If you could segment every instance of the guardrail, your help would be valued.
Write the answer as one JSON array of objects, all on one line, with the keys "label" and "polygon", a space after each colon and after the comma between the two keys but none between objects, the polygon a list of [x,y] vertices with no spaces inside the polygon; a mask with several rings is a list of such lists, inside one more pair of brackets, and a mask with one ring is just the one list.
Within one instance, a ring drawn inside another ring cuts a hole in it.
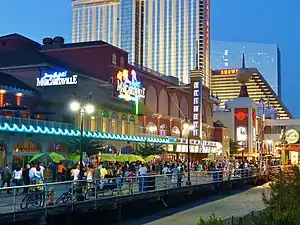
[{"label": "guardrail", "polygon": [[30,125],[33,126],[37,127],[38,126],[43,127],[67,129],[73,129],[75,128],[74,124],[63,123],[54,121],[39,120],[23,118],[19,117],[12,117],[0,116],[0,124],[2,125],[5,123],[7,123],[12,126],[15,124],[19,126],[25,125],[30,126]]},{"label": "guardrail", "polygon": [[21,211],[28,211],[65,205],[71,205],[73,210],[74,203],[75,204],[83,202],[95,201],[95,205],[98,200],[104,199],[117,198],[123,196],[128,196],[173,189],[204,184],[208,184],[221,183],[230,180],[248,179],[257,176],[257,169],[250,168],[248,169],[236,169],[229,172],[223,171],[201,172],[192,174],[190,180],[192,185],[187,185],[187,174],[177,175],[173,174],[135,177],[118,177],[106,179],[81,180],[51,183],[21,186],[0,188],[0,214],[14,213]]}]

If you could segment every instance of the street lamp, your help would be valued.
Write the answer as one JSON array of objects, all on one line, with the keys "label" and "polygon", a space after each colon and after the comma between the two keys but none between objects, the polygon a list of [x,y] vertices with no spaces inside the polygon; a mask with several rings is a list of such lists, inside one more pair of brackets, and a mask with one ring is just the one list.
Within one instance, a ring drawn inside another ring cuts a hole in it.
[{"label": "street lamp", "polygon": [[187,120],[187,118],[186,118],[183,124],[183,132],[186,137],[187,135],[188,141],[188,169],[187,167],[188,171],[188,179],[186,184],[189,185],[191,185],[190,176],[190,135],[191,131],[195,130],[194,129],[193,124],[192,125],[191,121]]},{"label": "street lamp", "polygon": [[265,115],[265,107],[266,103],[262,97],[259,101],[258,108],[261,108],[262,109],[261,120],[261,134],[260,151],[260,172],[262,172],[262,165],[263,161],[262,160],[263,149],[264,135],[264,131]]},{"label": "street lamp", "polygon": [[90,98],[90,95],[86,100],[85,105],[84,102],[80,102],[76,100],[72,101],[70,104],[70,109],[75,112],[79,112],[80,114],[80,180],[84,179],[83,178],[83,128],[84,122],[83,124],[85,114],[92,114],[95,110],[95,106],[88,102]]},{"label": "street lamp", "polygon": [[[271,157],[272,141],[271,139],[268,139],[268,149],[269,157]],[[271,158],[269,158],[269,166],[271,166]]]}]

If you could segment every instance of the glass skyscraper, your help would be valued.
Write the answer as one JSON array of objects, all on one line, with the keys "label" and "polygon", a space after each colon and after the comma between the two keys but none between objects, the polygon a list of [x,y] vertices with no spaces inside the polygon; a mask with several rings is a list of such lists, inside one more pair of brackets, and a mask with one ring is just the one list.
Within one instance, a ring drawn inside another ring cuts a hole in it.
[{"label": "glass skyscraper", "polygon": [[189,83],[189,71],[197,68],[203,71],[204,83],[208,87],[210,84],[210,33],[210,4],[209,0],[73,0],[73,7],[72,36],[73,42],[80,42],[102,40],[121,48],[129,52],[129,62],[143,66],[168,76],[174,76],[184,83]]},{"label": "glass skyscraper", "polygon": [[261,73],[265,79],[279,97],[280,97],[281,93],[281,88],[280,90],[281,83],[280,52],[277,44],[272,44],[251,43],[239,42],[215,41],[211,41],[211,67],[213,70],[217,70],[233,68],[241,68],[242,55],[244,52],[246,60],[246,66],[249,68],[257,68]]}]

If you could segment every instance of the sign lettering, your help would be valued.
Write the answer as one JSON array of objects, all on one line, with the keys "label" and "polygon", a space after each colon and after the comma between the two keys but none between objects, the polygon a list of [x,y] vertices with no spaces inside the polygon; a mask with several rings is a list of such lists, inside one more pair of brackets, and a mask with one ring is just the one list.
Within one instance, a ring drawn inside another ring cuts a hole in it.
[{"label": "sign lettering", "polygon": [[122,70],[124,71],[119,71],[117,75],[117,85],[116,89],[118,93],[118,97],[121,98],[125,99],[127,101],[136,101],[141,98],[145,98],[145,89],[142,85],[140,81],[137,80],[136,73],[134,70],[131,70],[131,79],[129,76],[129,71],[127,70]]},{"label": "sign lettering", "polygon": [[58,86],[69,85],[73,85],[77,84],[78,79],[77,81],[78,76],[76,75],[68,76],[68,72],[66,71],[62,72],[55,72],[51,74],[49,73],[44,73],[44,75],[40,78],[36,78],[37,80],[36,86],[38,87],[45,86]]}]

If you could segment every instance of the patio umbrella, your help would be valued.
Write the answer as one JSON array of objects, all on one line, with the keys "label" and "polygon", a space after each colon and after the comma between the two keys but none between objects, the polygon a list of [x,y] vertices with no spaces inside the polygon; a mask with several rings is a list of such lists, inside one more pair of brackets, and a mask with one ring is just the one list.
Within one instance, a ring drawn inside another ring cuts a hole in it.
[{"label": "patio umbrella", "polygon": [[140,157],[142,156],[134,155],[135,161],[139,161],[144,163],[147,162],[143,159],[145,158]]},{"label": "patio umbrella", "polygon": [[36,160],[45,154],[43,153],[36,153],[31,159],[29,162],[30,163]]},{"label": "patio umbrella", "polygon": [[101,162],[106,162],[104,161],[109,162],[116,162],[116,161],[115,157],[109,154],[100,154],[99,157]]},{"label": "patio umbrella", "polygon": [[53,152],[49,154],[49,156],[53,162],[58,163],[66,158],[63,157],[63,156],[55,152]]}]

